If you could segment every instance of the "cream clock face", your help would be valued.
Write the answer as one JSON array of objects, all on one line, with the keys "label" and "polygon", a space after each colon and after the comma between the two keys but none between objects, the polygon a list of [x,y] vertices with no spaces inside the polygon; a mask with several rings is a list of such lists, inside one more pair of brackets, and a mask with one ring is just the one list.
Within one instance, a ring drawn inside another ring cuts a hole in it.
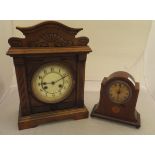
[{"label": "cream clock face", "polygon": [[68,67],[63,64],[52,63],[50,64],[46,64],[40,67],[34,74],[32,80],[32,89],[33,93],[37,99],[46,103],[57,103],[63,100],[69,96],[73,88],[73,77],[71,72]]},{"label": "cream clock face", "polygon": [[132,95],[131,93],[131,89],[130,87],[126,82],[117,80],[118,81],[115,81],[110,84],[108,92],[110,100],[115,103],[119,104],[123,104],[130,99],[131,95]]}]

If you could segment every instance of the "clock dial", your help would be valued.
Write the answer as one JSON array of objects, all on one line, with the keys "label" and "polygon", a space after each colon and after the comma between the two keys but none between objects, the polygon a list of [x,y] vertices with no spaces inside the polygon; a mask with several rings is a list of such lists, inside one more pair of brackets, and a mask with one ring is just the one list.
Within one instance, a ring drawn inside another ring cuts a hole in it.
[{"label": "clock dial", "polygon": [[52,64],[47,64],[42,66],[37,70],[33,76],[32,81],[32,90],[36,98],[44,102],[49,103],[57,103],[63,100],[69,96],[73,88],[73,77],[71,72],[69,68],[63,64],[51,63]]},{"label": "clock dial", "polygon": [[131,89],[127,83],[123,81],[118,81],[120,80],[116,81],[115,81],[110,84],[108,92],[110,100],[115,103],[120,104],[124,104],[131,96]]}]

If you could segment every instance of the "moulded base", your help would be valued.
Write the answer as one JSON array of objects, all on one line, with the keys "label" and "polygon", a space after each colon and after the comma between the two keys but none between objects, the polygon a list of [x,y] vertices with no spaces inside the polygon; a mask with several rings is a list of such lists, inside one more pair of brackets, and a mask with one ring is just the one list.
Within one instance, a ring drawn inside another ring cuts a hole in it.
[{"label": "moulded base", "polygon": [[72,119],[76,120],[81,119],[88,118],[89,113],[86,107],[85,106],[81,108],[73,108],[61,110],[53,111],[49,112],[45,112],[36,114],[34,114],[27,116],[21,116],[20,109],[19,111],[18,126],[19,130],[27,129],[29,128],[33,128],[41,124],[42,124],[54,121],[58,121],[66,119]]}]

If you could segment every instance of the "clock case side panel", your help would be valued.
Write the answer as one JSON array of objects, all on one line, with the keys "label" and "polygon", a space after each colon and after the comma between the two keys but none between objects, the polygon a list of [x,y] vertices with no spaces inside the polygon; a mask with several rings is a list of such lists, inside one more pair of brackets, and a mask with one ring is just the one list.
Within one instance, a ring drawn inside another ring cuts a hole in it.
[{"label": "clock case side panel", "polygon": [[30,102],[29,97],[27,82],[27,72],[26,74],[27,70],[25,64],[25,59],[22,57],[15,57],[13,58],[15,67],[17,81],[18,87],[19,96],[20,100],[20,112],[22,116],[26,116],[30,114],[31,114]]},{"label": "clock case side panel", "polygon": [[85,78],[85,65],[87,57],[87,54],[79,54],[77,57],[77,73],[78,71],[77,76],[77,107],[83,107],[84,105],[84,94]]}]

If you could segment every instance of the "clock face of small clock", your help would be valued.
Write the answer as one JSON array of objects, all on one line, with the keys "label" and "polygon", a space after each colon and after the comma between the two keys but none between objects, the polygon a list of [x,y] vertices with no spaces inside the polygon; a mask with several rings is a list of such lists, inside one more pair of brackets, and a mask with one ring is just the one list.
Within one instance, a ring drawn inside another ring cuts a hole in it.
[{"label": "clock face of small clock", "polygon": [[33,93],[37,99],[46,103],[56,103],[60,102],[65,99],[69,96],[73,88],[73,76],[71,70],[64,64],[52,63],[50,64],[46,64],[40,67],[34,74],[32,80],[32,89]]},{"label": "clock face of small clock", "polygon": [[116,80],[116,81],[111,82],[108,89],[108,95],[110,100],[114,103],[119,104],[123,104],[127,102],[131,97],[132,93],[130,86],[125,82],[120,80]]}]

